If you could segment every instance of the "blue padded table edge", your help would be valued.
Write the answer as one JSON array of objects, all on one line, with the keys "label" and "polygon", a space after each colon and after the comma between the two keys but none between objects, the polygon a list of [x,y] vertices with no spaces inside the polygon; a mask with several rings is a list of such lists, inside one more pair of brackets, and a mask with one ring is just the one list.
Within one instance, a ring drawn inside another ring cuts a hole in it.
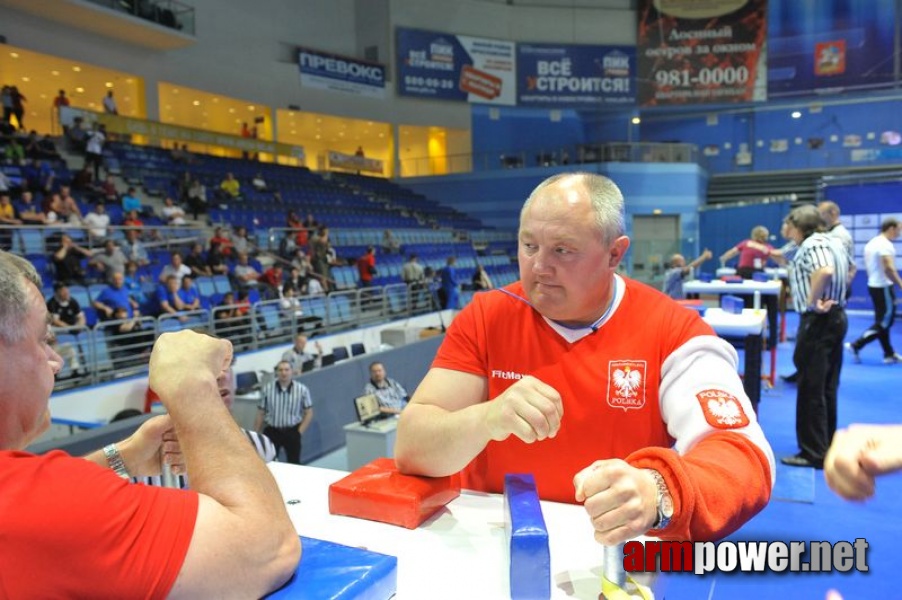
[{"label": "blue padded table edge", "polygon": [[549,539],[533,476],[529,474],[506,474],[505,479],[504,495],[505,503],[505,523],[510,545],[510,591],[512,600],[539,599],[550,598],[551,584]]},{"label": "blue padded table edge", "polygon": [[330,600],[387,600],[397,593],[397,557],[308,537],[300,536],[302,547],[302,557],[295,573],[285,586],[265,597],[269,600],[275,599]]}]

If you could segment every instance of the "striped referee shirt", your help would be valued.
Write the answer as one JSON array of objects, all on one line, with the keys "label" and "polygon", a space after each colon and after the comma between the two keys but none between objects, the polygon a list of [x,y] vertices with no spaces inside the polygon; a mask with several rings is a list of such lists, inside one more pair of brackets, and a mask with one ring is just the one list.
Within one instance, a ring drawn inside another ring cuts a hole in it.
[{"label": "striped referee shirt", "polygon": [[377,386],[371,381],[365,385],[364,394],[374,394],[377,398],[380,406],[386,408],[401,410],[407,402],[408,394],[402,385],[396,381],[387,377],[383,382],[382,386]]},{"label": "striped referee shirt", "polygon": [[823,298],[834,300],[840,306],[844,306],[849,264],[841,241],[822,233],[815,233],[802,241],[792,261],[792,268],[789,272],[792,291],[794,309],[801,315],[809,310],[807,303],[811,286],[812,275],[818,270],[824,267],[833,267],[834,274],[824,291]]},{"label": "striped referee shirt", "polygon": [[264,420],[266,425],[278,428],[283,428],[297,426],[303,419],[305,412],[312,408],[312,401],[309,389],[303,384],[297,381],[292,381],[286,388],[282,388],[277,379],[264,387],[262,391],[261,398],[258,408],[264,411]]},{"label": "striped referee shirt", "polygon": [[[262,460],[267,463],[276,459],[276,450],[271,440],[266,436],[255,431],[240,429],[247,438]],[[159,487],[163,485],[161,475],[141,478],[133,478],[131,481]],[[178,475],[176,478],[179,488],[184,489],[189,489],[189,484],[187,475]]]}]

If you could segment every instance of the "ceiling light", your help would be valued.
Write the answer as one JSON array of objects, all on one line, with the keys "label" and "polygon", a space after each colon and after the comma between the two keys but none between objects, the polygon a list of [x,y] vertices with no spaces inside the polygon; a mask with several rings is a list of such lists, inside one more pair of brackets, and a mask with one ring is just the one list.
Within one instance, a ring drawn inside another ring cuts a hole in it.
[{"label": "ceiling light", "polygon": [[133,83],[134,80],[131,78],[127,78],[126,81],[126,83],[130,84]]},{"label": "ceiling light", "polygon": [[215,97],[211,100],[215,103],[218,103],[219,102],[219,98],[217,97]]},{"label": "ceiling light", "polygon": [[84,91],[85,91],[83,87],[78,87],[74,90],[78,93],[84,93]]},{"label": "ceiling light", "polygon": [[198,106],[200,105],[200,101],[199,100],[195,100],[192,102],[193,106]]},{"label": "ceiling light", "polygon": [[172,91],[173,94],[177,94],[179,93],[179,89],[177,88],[173,88]]},{"label": "ceiling light", "polygon": [[30,78],[26,76],[23,76],[22,79],[23,82],[29,82],[30,80]]},{"label": "ceiling light", "polygon": [[44,93],[40,94],[40,98],[42,99],[46,99],[47,98],[46,94],[42,94]]},{"label": "ceiling light", "polygon": [[167,110],[171,110],[171,105],[166,105],[165,108]]},{"label": "ceiling light", "polygon": [[320,140],[318,139],[322,139],[321,138],[320,134],[316,134],[315,137],[315,139]]},{"label": "ceiling light", "polygon": [[296,130],[292,130],[290,131],[291,135],[295,135],[297,134]]},{"label": "ceiling light", "polygon": [[105,87],[107,88],[111,88],[113,87],[113,83],[111,82],[105,82]]},{"label": "ceiling light", "polygon": [[[233,114],[235,113],[235,109],[234,108],[230,108],[228,112],[231,114]],[[237,119],[236,122],[239,122]]]},{"label": "ceiling light", "polygon": [[382,138],[384,137],[384,133],[379,133],[379,137]]},{"label": "ceiling light", "polygon": [[81,72],[81,67],[77,66],[73,66],[72,68],[74,72]]},{"label": "ceiling light", "polygon": [[53,76],[57,76],[61,73],[57,70],[52,70],[51,73]]},{"label": "ceiling light", "polygon": [[128,96],[126,96],[122,99],[126,102],[130,101],[130,97]]},{"label": "ceiling light", "polygon": [[10,55],[13,58],[18,58],[19,56],[19,54],[15,52],[11,52]]},{"label": "ceiling light", "polygon": [[641,123],[641,119],[637,116],[636,116],[631,119],[631,123],[635,125],[637,125]]},{"label": "ceiling light", "polygon": [[247,107],[249,111],[255,111],[255,107],[254,105],[250,105]]},{"label": "ceiling light", "polygon": [[794,111],[790,114],[793,119],[797,119],[801,118],[802,115],[800,111]]}]

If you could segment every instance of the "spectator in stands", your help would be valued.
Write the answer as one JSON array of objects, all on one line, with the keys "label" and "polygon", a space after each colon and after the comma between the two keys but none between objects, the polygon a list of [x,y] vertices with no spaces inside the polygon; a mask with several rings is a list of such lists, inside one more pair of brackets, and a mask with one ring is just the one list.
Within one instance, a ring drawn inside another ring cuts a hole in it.
[{"label": "spectator in stands", "polygon": [[279,243],[279,256],[287,261],[291,261],[295,256],[299,248],[296,242],[296,234],[291,231],[287,231],[285,235],[281,239]]},{"label": "spectator in stands", "polygon": [[272,299],[280,297],[283,284],[284,275],[282,266],[278,264],[274,264],[266,269],[259,279],[259,283],[263,286],[268,298]]},{"label": "spectator in stands", "polygon": [[401,277],[403,282],[409,286],[422,283],[425,277],[423,266],[419,263],[417,254],[412,253],[404,264],[401,269]]},{"label": "spectator in stands", "polygon": [[3,123],[11,123],[11,118],[13,113],[12,100],[12,93],[10,85],[3,85],[0,89],[0,102],[2,102],[3,112]]},{"label": "spectator in stands", "polygon": [[296,293],[300,295],[304,286],[304,277],[299,268],[293,265],[289,269],[288,275],[285,279],[284,286],[289,286],[289,285],[295,289]]},{"label": "spectator in stands", "polygon": [[372,246],[368,246],[366,251],[357,261],[357,267],[359,275],[360,288],[371,287],[373,278],[377,271],[376,269],[375,248]]},{"label": "spectator in stands", "polygon": [[277,379],[263,388],[255,422],[254,430],[262,433],[271,439],[278,449],[285,449],[287,462],[294,464],[301,464],[302,444],[302,436],[311,424],[314,414],[310,391],[304,384],[292,379],[291,365],[285,361],[280,361],[276,368]]},{"label": "spectator in stands", "polygon": [[83,117],[77,116],[73,119],[73,123],[64,129],[64,135],[68,149],[77,153],[85,153],[88,138],[88,134],[83,127]]},{"label": "spectator in stands", "polygon": [[130,316],[126,308],[119,307],[115,310],[112,319],[116,324],[103,324],[102,329],[107,336],[111,346],[110,350],[111,358],[118,369],[144,364],[149,357],[154,338],[154,331],[144,328],[139,311],[135,310]]},{"label": "spectator in stands", "polygon": [[13,226],[21,225],[22,223],[18,212],[11,202],[10,194],[6,193],[0,193],[0,250],[12,250],[12,240],[14,231]]},{"label": "spectator in stands", "polygon": [[41,158],[57,159],[61,158],[54,141],[49,135],[46,134],[38,140],[36,144],[36,148],[37,156]]},{"label": "spectator in stands", "polygon": [[164,201],[164,205],[162,209],[162,214],[169,226],[181,226],[186,224],[185,217],[185,213],[183,209],[175,204],[172,198],[167,196]]},{"label": "spectator in stands", "polygon": [[189,254],[184,258],[184,264],[190,268],[194,277],[208,277],[213,275],[213,271],[207,260],[203,255],[203,246],[199,243],[194,243]]},{"label": "spectator in stands", "polygon": [[187,194],[187,202],[195,220],[199,219],[199,214],[207,212],[207,203],[208,203],[206,187],[201,183],[199,179],[194,179],[192,182]]},{"label": "spectator in stands", "polygon": [[19,218],[27,225],[42,225],[46,223],[47,217],[38,204],[34,200],[34,196],[32,192],[24,189],[21,193],[17,208],[19,212]]},{"label": "spectator in stands", "polygon": [[329,245],[329,231],[327,227],[321,227],[317,232],[311,242],[311,262],[314,272],[318,275],[325,290],[329,291],[329,280],[331,280],[331,270],[328,257]]},{"label": "spectator in stands", "polygon": [[178,291],[177,295],[182,305],[182,310],[195,311],[201,308],[199,292],[196,287],[192,276],[187,275],[182,278],[181,285]]},{"label": "spectator in stands", "polygon": [[373,394],[378,398],[380,411],[386,414],[400,414],[408,402],[409,396],[404,387],[398,382],[388,377],[383,363],[376,361],[369,366],[370,380],[364,387],[363,395]]},{"label": "spectator in stands", "polygon": [[138,273],[138,264],[130,259],[126,264],[125,268],[124,285],[128,292],[130,298],[137,302],[139,306],[143,306],[148,301],[142,285],[148,278]]},{"label": "spectator in stands", "polygon": [[60,115],[60,110],[61,108],[70,106],[70,101],[66,94],[65,90],[60,89],[57,96],[53,99],[51,115],[52,123],[51,127],[54,133],[58,133],[58,126],[61,122]]},{"label": "spectator in stands", "polygon": [[110,283],[94,300],[92,304],[97,311],[102,320],[108,320],[113,318],[117,310],[124,310],[126,318],[131,318],[135,316],[140,316],[139,304],[129,296],[129,292],[124,286],[124,273],[117,273],[113,275]]},{"label": "spectator in stands", "polygon": [[123,221],[123,225],[127,227],[135,228],[143,232],[144,224],[143,220],[139,217],[139,213],[136,209],[131,211],[127,212]]},{"label": "spectator in stands", "polygon": [[210,248],[207,254],[207,265],[214,275],[228,275],[228,266],[220,249],[221,248],[220,244],[211,241]]},{"label": "spectator in stands", "polygon": [[92,167],[95,181],[100,180],[100,169],[103,164],[103,151],[106,140],[106,130],[105,125],[101,124],[96,126],[92,132],[87,136],[85,146],[85,157],[84,168]]},{"label": "spectator in stands", "polygon": [[106,212],[104,203],[101,202],[94,205],[93,209],[84,217],[83,224],[87,227],[90,238],[95,241],[99,241],[105,239],[108,234],[108,228],[110,224],[110,217]]},{"label": "spectator in stands", "polygon": [[[27,153],[25,148],[18,138],[12,136],[7,143],[4,149],[4,158],[7,163],[17,165],[24,165]],[[29,158],[38,158],[40,157],[33,156]]]},{"label": "spectator in stands", "polygon": [[305,279],[305,283],[301,290],[301,296],[320,296],[325,295],[326,292],[316,273],[311,273],[309,277]]},{"label": "spectator in stands", "polygon": [[228,172],[224,180],[221,181],[219,188],[221,193],[220,197],[229,200],[236,200],[240,198],[240,183],[231,172]]},{"label": "spectator in stands", "polygon": [[54,327],[62,328],[75,327],[86,327],[86,316],[76,299],[72,298],[70,292],[68,285],[62,282],[56,282],[53,287],[54,293],[46,304],[50,319],[50,324]]},{"label": "spectator in stands", "polygon": [[[193,164],[192,156],[186,143],[180,146],[176,143],[170,153],[172,160],[177,163],[186,164]],[[180,197],[184,199],[184,195]]]},{"label": "spectator in stands", "polygon": [[109,89],[102,102],[105,114],[118,115],[118,108],[116,102],[114,98],[114,91]]},{"label": "spectator in stands", "polygon": [[228,328],[229,334],[229,338],[242,345],[250,345],[253,341],[253,334],[250,314],[251,304],[246,290],[239,290],[236,299],[233,293],[229,292],[224,297],[220,307],[233,307],[226,310],[226,314],[219,319],[223,326]]},{"label": "spectator in stands", "polygon": [[738,255],[739,259],[736,274],[745,279],[751,279],[754,272],[762,272],[774,249],[768,242],[769,234],[767,228],[759,225],[752,229],[750,239],[744,240],[720,256],[720,262],[722,266],[727,261]]},{"label": "spectator in stands", "polygon": [[81,258],[92,258],[92,252],[75,243],[70,236],[66,234],[62,234],[60,238],[60,245],[58,249],[52,253],[51,258],[55,268],[55,279],[60,282],[84,285],[85,281],[85,272],[81,265]]},{"label": "spectator in stands", "polygon": [[134,211],[140,213],[142,209],[141,200],[137,197],[137,193],[135,187],[129,187],[122,198],[122,207],[124,212],[127,213]]},{"label": "spectator in stands", "polygon": [[481,264],[477,264],[475,271],[472,277],[471,282],[473,289],[477,291],[481,291],[490,290],[494,288],[492,280],[484,268]]},{"label": "spectator in stands", "polygon": [[114,240],[108,239],[104,244],[104,249],[100,252],[94,254],[89,264],[102,273],[107,283],[111,283],[112,279],[115,274],[124,274],[126,264],[129,260],[117,246]]},{"label": "spectator in stands", "polygon": [[191,269],[183,263],[183,259],[181,253],[177,251],[171,253],[170,259],[170,263],[163,268],[160,274],[159,279],[160,283],[164,283],[168,280],[169,276],[175,276],[180,286],[183,277],[191,275]]},{"label": "spectator in stands", "polygon": [[20,91],[17,86],[11,86],[10,90],[12,101],[12,112],[17,122],[19,130],[25,130],[24,119],[26,98]]},{"label": "spectator in stands", "polygon": [[13,184],[9,177],[0,169],[0,192],[9,192],[13,186]]},{"label": "spectator in stands", "polygon": [[438,275],[440,286],[438,292],[439,299],[442,309],[450,308],[455,309],[459,308],[459,282],[456,267],[455,269],[456,257],[452,256],[447,258],[445,267],[439,270]]},{"label": "spectator in stands", "polygon": [[58,215],[74,224],[80,224],[83,219],[83,215],[78,202],[71,194],[71,187],[67,185],[61,185],[59,193],[60,199],[62,203],[62,209]]},{"label": "spectator in stands", "polygon": [[[214,381],[232,356],[228,343],[190,332],[163,335],[153,353],[149,384],[160,396],[170,415],[153,418],[127,439],[79,459],[55,451],[38,457],[23,451],[50,426],[48,403],[61,358],[50,349],[37,273],[22,259],[0,255],[0,280],[7,293],[0,295],[0,314],[7,316],[0,325],[0,443],[4,500],[17,509],[0,514],[4,543],[0,548],[0,561],[4,566],[4,595],[15,597],[51,597],[64,589],[69,597],[167,596],[175,590],[190,597],[228,596],[261,597],[281,586],[295,571],[299,555],[298,539],[276,484],[222,405]],[[199,475],[192,480],[193,492],[124,485],[118,476],[158,475],[161,454],[177,473],[189,462]],[[122,569],[124,559],[142,556],[135,568]],[[222,549],[223,554],[189,551],[189,547]],[[36,563],[48,567],[41,577],[30,576]],[[65,503],[65,510],[41,510],[48,503]],[[174,428],[178,435],[179,453],[174,453]],[[95,552],[83,552],[87,539]],[[98,554],[110,558],[98,562]]]},{"label": "spectator in stands", "polygon": [[386,229],[383,233],[382,241],[381,245],[384,252],[388,254],[395,254],[400,252],[401,243],[394,236],[392,230]]},{"label": "spectator in stands", "polygon": [[[306,217],[302,224],[303,228],[307,230],[308,233],[317,231],[320,227],[320,223],[315,220],[313,213],[307,213]],[[298,244],[303,245],[304,244]]]},{"label": "spectator in stands", "polygon": [[709,249],[705,249],[701,255],[687,265],[685,258],[680,254],[674,254],[670,259],[670,266],[664,273],[663,292],[670,297],[678,300],[685,299],[685,294],[683,291],[683,280],[704,262],[710,259],[713,255]]},{"label": "spectator in stands", "polygon": [[123,242],[122,249],[128,259],[135,262],[139,266],[145,266],[149,264],[149,255],[144,245],[139,238],[139,231],[136,229],[127,229],[125,232],[125,241]]},{"label": "spectator in stands", "polygon": [[[180,286],[178,279],[175,275],[169,275],[158,290],[158,300],[160,308],[160,316],[169,314],[176,315],[186,310],[179,296]],[[186,317],[180,317],[181,322],[187,320]]]},{"label": "spectator in stands", "polygon": [[257,172],[252,180],[252,185],[256,191],[267,191],[267,184],[261,172]]},{"label": "spectator in stands", "polygon": [[241,289],[245,289],[257,286],[261,275],[249,262],[249,257],[245,252],[238,254],[238,263],[234,266],[233,274],[237,287]]},{"label": "spectator in stands", "polygon": [[234,251],[238,253],[245,253],[251,256],[256,253],[256,246],[249,238],[247,228],[244,226],[237,226],[232,237],[232,246]]},{"label": "spectator in stands", "polygon": [[292,316],[299,317],[303,316],[303,311],[301,308],[300,301],[297,295],[297,288],[293,285],[286,283],[279,288],[279,304],[284,316],[289,318]]},{"label": "spectator in stands", "polygon": [[120,203],[120,195],[117,189],[112,175],[108,174],[101,184],[99,184],[98,189],[100,194],[104,199],[105,202],[112,203]]},{"label": "spectator in stands", "polygon": [[214,244],[217,244],[222,255],[228,257],[232,255],[233,244],[231,239],[222,227],[216,227],[214,230],[214,235],[209,241],[211,250]]},{"label": "spectator in stands", "polygon": [[294,236],[294,243],[299,247],[306,247],[308,243],[308,232],[305,227],[304,224],[293,210],[289,210],[286,215],[286,227],[290,230],[285,237]]}]

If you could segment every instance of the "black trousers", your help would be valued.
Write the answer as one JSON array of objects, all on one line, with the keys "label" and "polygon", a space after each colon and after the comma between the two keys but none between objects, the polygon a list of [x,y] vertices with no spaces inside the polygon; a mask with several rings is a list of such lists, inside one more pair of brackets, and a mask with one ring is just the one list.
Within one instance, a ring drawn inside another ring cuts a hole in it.
[{"label": "black trousers", "polygon": [[804,457],[816,462],[822,462],[835,432],[837,420],[837,396],[843,357],[843,340],[848,328],[845,310],[835,305],[827,314],[804,313],[800,319],[793,361],[798,373],[797,388],[796,429],[798,445]]},{"label": "black trousers", "polygon": [[890,329],[895,319],[895,297],[894,288],[891,284],[889,287],[868,287],[869,292],[874,306],[875,322],[853,343],[853,347],[859,351],[875,339],[879,340],[885,357],[890,357],[895,353],[890,341]]},{"label": "black trousers", "polygon": [[285,449],[287,462],[300,465],[300,460],[302,444],[301,435],[298,430],[298,424],[290,427],[274,427],[268,425],[264,427],[263,434],[270,438],[274,445],[277,453],[283,448]]}]

